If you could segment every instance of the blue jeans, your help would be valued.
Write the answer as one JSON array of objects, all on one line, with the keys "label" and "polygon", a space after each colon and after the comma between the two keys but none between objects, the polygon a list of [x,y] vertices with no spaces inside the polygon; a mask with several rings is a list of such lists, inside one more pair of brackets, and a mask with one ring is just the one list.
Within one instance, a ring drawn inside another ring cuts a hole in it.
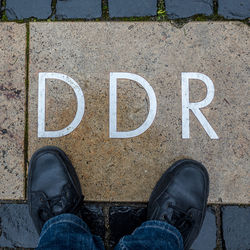
[{"label": "blue jeans", "polygon": [[[52,218],[44,224],[41,234],[37,249],[57,250],[62,249],[68,250],[71,249],[77,250],[83,249],[87,250],[92,249],[105,249],[102,240],[99,236],[92,235],[87,225],[78,217],[72,214],[63,214]],[[115,248],[115,250],[125,249],[138,250],[148,249],[152,250],[156,249],[177,250],[183,250],[183,241],[180,232],[174,227],[162,221],[147,221],[139,227],[130,235],[123,237]]]}]

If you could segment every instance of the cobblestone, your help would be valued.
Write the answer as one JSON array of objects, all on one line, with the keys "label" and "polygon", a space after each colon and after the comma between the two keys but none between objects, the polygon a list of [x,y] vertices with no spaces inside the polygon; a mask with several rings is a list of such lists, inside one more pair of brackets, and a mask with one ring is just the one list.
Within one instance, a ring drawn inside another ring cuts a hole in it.
[{"label": "cobblestone", "polygon": [[32,17],[40,19],[47,19],[51,14],[51,0],[21,0],[23,1],[17,0],[7,0],[6,9],[6,13],[8,20],[21,20],[26,18],[30,18]]},{"label": "cobblestone", "polygon": [[90,229],[92,233],[99,236],[104,240],[105,236],[105,224],[103,208],[99,205],[91,204],[92,203],[88,204],[85,203],[82,207],[80,211],[81,216],[85,222],[86,222]]},{"label": "cobblestone", "polygon": [[111,207],[109,213],[109,225],[111,233],[110,238],[110,246],[113,247],[118,243],[119,239],[126,235],[130,234],[139,226],[145,221],[146,221],[146,211],[147,211],[145,207],[137,207],[121,206],[119,207]]},{"label": "cobblestone", "polygon": [[127,1],[121,0],[109,0],[109,13],[110,17],[130,17],[137,16],[135,17],[142,16],[155,16],[157,13],[157,0],[125,0]]},{"label": "cobblestone", "polygon": [[31,248],[36,247],[38,240],[39,236],[36,231],[31,218],[29,215],[28,206],[25,204],[0,204],[0,231],[3,233],[0,233],[0,247],[18,247]]},{"label": "cobblestone", "polygon": [[218,0],[218,14],[230,19],[245,19],[249,17],[250,17],[250,1],[248,0]]},{"label": "cobblestone", "polygon": [[229,250],[249,250],[250,248],[250,223],[249,225],[250,219],[250,207],[227,206],[222,207],[222,218],[223,232],[223,236],[225,243],[226,249]]},{"label": "cobblestone", "polygon": [[2,9],[1,0],[0,3],[0,20],[2,17]]},{"label": "cobblestone", "polygon": [[216,223],[216,217],[214,212],[212,208],[210,207],[208,207],[204,221],[203,225],[198,237],[194,242],[191,247],[192,250],[211,250],[216,248],[216,230],[217,232]]},{"label": "cobblestone", "polygon": [[97,18],[101,17],[102,13],[102,7],[101,0],[66,0],[68,1],[63,0],[59,0],[57,1],[56,10],[56,17],[59,19],[76,19],[81,18],[90,19]]},{"label": "cobblestone", "polygon": [[208,16],[213,14],[213,0],[165,0],[165,4],[166,10],[168,17],[172,19],[183,18],[189,17],[198,14],[204,14]]},{"label": "cobblestone", "polygon": [[[34,226],[31,218],[29,214],[28,204],[0,204],[0,247],[9,247],[14,248],[18,247],[29,248],[35,248],[37,245],[39,237]],[[105,229],[103,209],[101,206],[94,204],[89,203],[83,205],[80,211],[80,215],[88,225],[92,233],[98,235],[104,239],[105,235]]]}]

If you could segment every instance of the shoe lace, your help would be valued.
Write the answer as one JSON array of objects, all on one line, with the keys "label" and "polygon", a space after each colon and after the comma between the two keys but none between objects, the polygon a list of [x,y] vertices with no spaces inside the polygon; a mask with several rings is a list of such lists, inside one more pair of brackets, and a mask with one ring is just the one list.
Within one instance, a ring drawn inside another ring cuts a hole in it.
[{"label": "shoe lace", "polygon": [[168,207],[173,209],[173,213],[171,218],[170,220],[166,213],[165,215],[164,213],[164,220],[168,223],[173,225],[180,231],[182,235],[186,235],[185,234],[190,228],[193,225],[194,221],[192,214],[188,213],[184,210],[172,204],[169,204]]},{"label": "shoe lace", "polygon": [[[62,214],[68,212],[75,214],[78,210],[84,198],[83,196],[75,203],[71,202],[67,204],[67,205],[63,207],[63,205],[62,201],[63,195],[56,195],[56,196],[49,198],[41,197],[40,200],[42,203],[42,205],[39,210],[39,217],[44,221],[46,221],[51,218],[57,215]],[[62,207],[64,208],[59,211],[61,212],[54,212],[54,208],[57,207],[55,206]]]}]

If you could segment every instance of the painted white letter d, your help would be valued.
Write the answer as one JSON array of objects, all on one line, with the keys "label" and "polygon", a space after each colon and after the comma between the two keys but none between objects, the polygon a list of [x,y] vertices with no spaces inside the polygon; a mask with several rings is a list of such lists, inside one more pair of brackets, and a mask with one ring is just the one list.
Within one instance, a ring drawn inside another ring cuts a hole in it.
[{"label": "painted white letter d", "polygon": [[[72,132],[79,124],[84,114],[84,110],[85,106],[84,97],[83,93],[79,85],[71,78],[66,75],[58,73],[49,73],[45,72],[47,73],[39,73],[38,99],[38,137],[59,137],[64,136]],[[65,128],[60,130],[54,131],[45,131],[45,87],[46,79],[57,79],[66,82],[73,89],[77,99],[77,111],[74,120]]]},{"label": "painted white letter d", "polygon": [[[138,75],[130,73],[112,73],[111,71],[110,76],[110,100],[109,107],[110,113],[109,126],[110,138],[129,138],[137,136],[141,134],[147,130],[150,127],[154,120],[156,113],[157,106],[156,97],[153,89],[147,81],[143,78]],[[147,93],[149,98],[150,106],[149,112],[147,118],[143,124],[138,128],[132,131],[120,132],[117,131],[117,79],[127,79],[135,81],[143,87]]]}]

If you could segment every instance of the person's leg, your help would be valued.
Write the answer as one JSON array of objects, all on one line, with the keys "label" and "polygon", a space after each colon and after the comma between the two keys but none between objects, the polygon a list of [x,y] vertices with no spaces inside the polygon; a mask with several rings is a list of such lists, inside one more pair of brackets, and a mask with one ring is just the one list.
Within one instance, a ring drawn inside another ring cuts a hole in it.
[{"label": "person's leg", "polygon": [[175,163],[165,172],[156,185],[150,197],[148,205],[148,214],[147,212],[148,221],[134,231],[132,235],[123,237],[116,247],[116,250],[123,249],[159,249],[174,250],[189,249],[198,235],[202,225],[206,211],[207,202],[209,187],[209,179],[208,174],[205,168],[201,163],[191,160],[182,160]]},{"label": "person's leg", "polygon": [[30,214],[32,218],[37,231],[40,235],[40,239],[38,249],[105,249],[100,238],[96,236],[92,236],[86,224],[78,217],[79,209],[82,203],[83,199],[80,183],[74,168],[65,153],[60,149],[56,147],[47,146],[36,151],[30,160],[28,176],[28,201]]},{"label": "person's leg", "polygon": [[85,222],[84,222],[78,217],[72,214],[63,214],[52,218],[48,221],[45,224],[40,235],[40,237],[37,250],[47,249],[45,250],[69,249],[76,250],[100,249],[104,249],[104,246],[102,240],[99,236],[92,235],[88,227]]}]

